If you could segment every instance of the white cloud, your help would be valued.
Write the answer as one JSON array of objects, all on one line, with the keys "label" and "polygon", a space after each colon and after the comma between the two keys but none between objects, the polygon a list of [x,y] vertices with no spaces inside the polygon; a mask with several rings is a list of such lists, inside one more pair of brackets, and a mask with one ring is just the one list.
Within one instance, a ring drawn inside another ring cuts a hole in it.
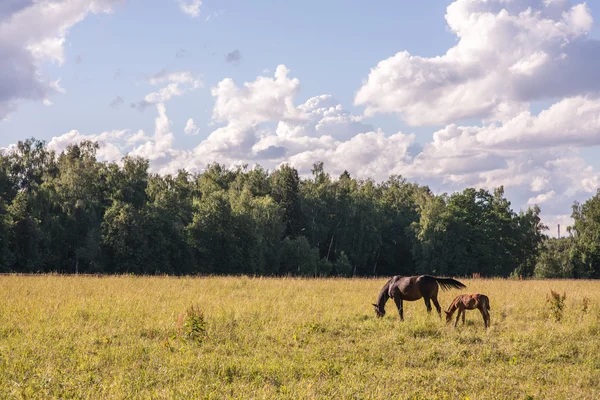
[{"label": "white cloud", "polygon": [[143,131],[133,132],[126,130],[116,130],[104,132],[100,134],[83,134],[76,130],[72,130],[62,135],[55,137],[48,143],[48,148],[59,153],[63,151],[70,145],[79,143],[86,140],[99,142],[99,148],[97,152],[97,157],[99,161],[117,161],[121,159],[124,153],[133,148],[136,143],[146,138]]},{"label": "white cloud", "polygon": [[175,96],[180,96],[187,92],[198,88],[202,86],[202,82],[198,79],[194,78],[192,74],[188,71],[168,73],[164,70],[149,78],[148,82],[153,85],[161,84],[168,82],[167,86],[163,87],[159,91],[148,94],[141,103],[145,107],[150,104],[165,103]]},{"label": "white cloud", "polygon": [[86,15],[111,12],[112,6],[121,0],[54,0],[36,1],[24,0],[22,1],[2,1],[0,7],[0,57],[2,64],[0,71],[0,119],[5,119],[21,102],[31,100],[51,103],[49,97],[53,94],[61,91],[58,81],[50,82],[44,78],[40,68],[44,62],[64,63],[64,43],[71,27],[84,19]]},{"label": "white cloud", "polygon": [[165,105],[160,102],[157,106],[158,115],[155,121],[155,132],[153,137],[141,145],[135,148],[130,152],[134,156],[139,156],[156,162],[167,157],[171,154],[172,147],[174,140],[174,135],[170,130],[171,122],[168,118]]},{"label": "white cloud", "polygon": [[185,71],[170,73],[165,69],[155,74],[148,79],[148,82],[153,85],[161,84],[167,82],[181,84],[190,84],[196,88],[201,86],[201,81],[194,77],[190,71]]},{"label": "white cloud", "polygon": [[188,120],[184,129],[185,134],[188,135],[196,135],[198,134],[200,130],[199,129],[192,118],[188,119]]},{"label": "white cloud", "polygon": [[152,138],[147,139],[144,143],[131,150],[130,154],[134,156],[140,156],[154,162],[154,167],[162,171],[165,164],[168,164],[179,152],[172,148],[174,141],[174,134],[170,131],[171,123],[167,115],[165,103],[175,96],[180,96],[188,92],[196,89],[202,86],[201,82],[197,79],[193,77],[191,73],[186,71],[173,73],[166,73],[166,71],[162,71],[149,79],[149,83],[155,85],[161,83],[169,83],[157,92],[153,92],[144,97],[143,103],[144,107],[150,104],[155,104],[157,109],[158,115],[155,121],[155,132]]},{"label": "white cloud", "polygon": [[290,71],[283,65],[278,65],[273,78],[260,76],[253,82],[246,82],[242,88],[235,85],[232,79],[223,79],[216,87],[211,90],[212,95],[217,98],[213,113],[213,119],[218,122],[234,120],[244,124],[253,125],[268,121],[279,119],[285,120],[299,118],[301,113],[293,104],[293,97],[297,94],[299,87],[299,79],[291,79],[287,76]]},{"label": "white cloud", "polygon": [[182,95],[184,92],[184,90],[180,88],[178,83],[170,83],[165,87],[161,89],[157,92],[150,93],[144,98],[145,102],[154,104],[159,103],[164,103],[168,101],[173,97]]},{"label": "white cloud", "polygon": [[331,136],[337,139],[347,139],[351,138],[357,134],[372,130],[372,127],[364,124],[360,122],[362,118],[353,115],[343,109],[331,95],[321,95],[309,99],[306,103],[296,107],[303,117],[287,121],[280,121],[277,128],[276,132],[278,136],[290,138],[299,137],[312,137]]},{"label": "white cloud", "polygon": [[595,66],[600,60],[600,42],[589,38],[587,34],[591,29],[593,20],[585,3],[572,6],[566,1],[516,0],[456,0],[447,7],[446,20],[450,29],[459,39],[457,44],[441,56],[429,58],[412,55],[404,50],[380,62],[370,72],[367,80],[356,94],[355,104],[366,106],[365,114],[370,115],[378,113],[397,113],[411,125],[438,125],[471,118],[490,119],[504,119],[525,110],[531,101],[586,94],[600,91],[600,77]]},{"label": "white cloud", "polygon": [[556,192],[554,191],[549,191],[551,192],[544,193],[539,195],[535,197],[530,198],[527,203],[529,205],[540,205],[556,197]]},{"label": "white cloud", "polygon": [[374,178],[380,180],[387,179],[390,175],[402,173],[411,162],[411,158],[408,154],[408,149],[414,140],[413,136],[399,133],[386,137],[382,131],[357,134],[345,142],[336,142],[325,148],[300,152],[290,157],[287,161],[298,169],[301,173],[308,174],[314,162],[321,160],[326,162],[327,170],[337,175],[341,174],[345,170],[351,171],[354,175],[363,178]]},{"label": "white cloud", "polygon": [[169,74],[163,71],[149,79],[149,83],[154,85],[162,83],[168,84],[156,92],[149,93],[143,101],[144,107],[155,104],[158,114],[155,120],[155,132],[151,137],[147,136],[142,129],[135,132],[128,130],[116,130],[96,135],[85,135],[76,130],[71,131],[55,138],[49,143],[49,147],[59,152],[64,150],[68,144],[78,143],[83,140],[99,141],[100,147],[97,158],[102,161],[119,161],[124,155],[128,154],[145,158],[152,162],[152,168],[158,172],[166,173],[175,171],[169,169],[169,165],[177,159],[179,155],[185,153],[173,149],[174,135],[171,131],[171,122],[168,117],[165,103],[175,96],[179,96],[202,86],[201,82],[193,77],[189,72],[178,72]]},{"label": "white cloud", "polygon": [[199,0],[192,0],[191,2],[187,3],[187,2],[183,0],[179,0],[179,4],[181,11],[182,11],[186,14],[194,18],[199,16],[200,14],[200,8],[202,4],[203,3]]},{"label": "white cloud", "polygon": [[531,192],[538,192],[544,190],[544,189],[550,182],[548,178],[546,177],[539,176],[535,176],[532,181],[530,187]]}]

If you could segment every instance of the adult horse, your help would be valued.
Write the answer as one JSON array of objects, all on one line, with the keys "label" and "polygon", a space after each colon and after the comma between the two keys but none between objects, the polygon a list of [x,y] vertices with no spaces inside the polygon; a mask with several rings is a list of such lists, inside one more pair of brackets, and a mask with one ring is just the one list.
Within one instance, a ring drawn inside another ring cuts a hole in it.
[{"label": "adult horse", "polygon": [[386,282],[381,291],[378,297],[377,304],[373,304],[378,317],[383,317],[385,314],[385,305],[390,296],[395,301],[401,320],[404,320],[403,313],[403,301],[415,301],[423,298],[428,311],[426,312],[430,313],[432,308],[430,302],[432,300],[441,319],[441,309],[437,297],[439,287],[445,290],[466,288],[466,285],[454,279],[448,278],[442,278],[426,275],[409,277],[395,276]]}]

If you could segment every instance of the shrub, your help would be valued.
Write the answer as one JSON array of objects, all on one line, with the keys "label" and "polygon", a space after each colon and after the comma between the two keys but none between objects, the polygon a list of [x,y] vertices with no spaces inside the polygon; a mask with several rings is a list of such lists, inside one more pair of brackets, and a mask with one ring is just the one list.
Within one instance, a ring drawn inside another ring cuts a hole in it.
[{"label": "shrub", "polygon": [[181,339],[185,341],[193,342],[200,345],[207,337],[207,323],[203,311],[198,306],[190,305],[184,314],[180,314],[178,321],[178,332]]},{"label": "shrub", "polygon": [[566,293],[561,296],[560,294],[551,290],[550,294],[547,298],[547,303],[549,304],[551,316],[558,322],[562,319],[565,307]]}]

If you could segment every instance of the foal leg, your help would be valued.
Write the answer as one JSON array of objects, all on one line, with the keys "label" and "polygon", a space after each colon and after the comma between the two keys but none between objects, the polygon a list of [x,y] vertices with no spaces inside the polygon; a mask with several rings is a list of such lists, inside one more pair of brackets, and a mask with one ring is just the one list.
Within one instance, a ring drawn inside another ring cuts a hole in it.
[{"label": "foal leg", "polygon": [[441,308],[439,304],[436,296],[433,296],[431,300],[433,301],[435,307],[440,318],[441,320]]},{"label": "foal leg", "polygon": [[403,302],[400,296],[394,296],[394,300],[398,309],[399,314],[402,321],[404,320],[403,313]]},{"label": "foal leg", "polygon": [[490,322],[490,315],[488,310],[485,310],[485,315],[487,320],[487,324],[486,328],[489,328],[491,320]]},{"label": "foal leg", "polygon": [[465,324],[465,322],[466,310],[463,310],[462,317],[462,322],[464,326]]},{"label": "foal leg", "polygon": [[456,328],[459,320],[461,316],[462,313],[464,313],[464,310],[459,308],[457,317],[455,321],[454,327]]},{"label": "foal leg", "polygon": [[483,317],[484,322],[484,326],[487,330],[488,324],[488,319],[486,315],[486,312],[482,309],[480,309],[480,311]]}]

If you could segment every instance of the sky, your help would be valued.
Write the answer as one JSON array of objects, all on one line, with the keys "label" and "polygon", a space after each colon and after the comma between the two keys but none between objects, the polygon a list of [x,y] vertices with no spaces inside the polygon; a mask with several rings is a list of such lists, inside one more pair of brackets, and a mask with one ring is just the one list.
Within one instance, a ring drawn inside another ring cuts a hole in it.
[{"label": "sky", "polygon": [[324,161],[326,170],[335,177],[347,169],[353,176],[383,181],[394,173],[428,186],[437,194],[473,187],[491,190],[502,185],[516,212],[538,204],[551,235],[556,235],[556,224],[569,225],[573,201],[585,202],[600,186],[600,27],[594,22],[600,15],[600,1],[537,0],[329,1],[135,0],[1,0],[0,5],[0,147],[7,151],[17,142],[32,136],[46,141],[56,152],[83,140],[98,140],[100,161],[119,161],[126,154],[148,158],[153,172],[167,174],[183,168],[198,173],[210,163],[260,165],[272,171],[284,162],[295,166],[302,175],[308,175],[314,162]]}]

